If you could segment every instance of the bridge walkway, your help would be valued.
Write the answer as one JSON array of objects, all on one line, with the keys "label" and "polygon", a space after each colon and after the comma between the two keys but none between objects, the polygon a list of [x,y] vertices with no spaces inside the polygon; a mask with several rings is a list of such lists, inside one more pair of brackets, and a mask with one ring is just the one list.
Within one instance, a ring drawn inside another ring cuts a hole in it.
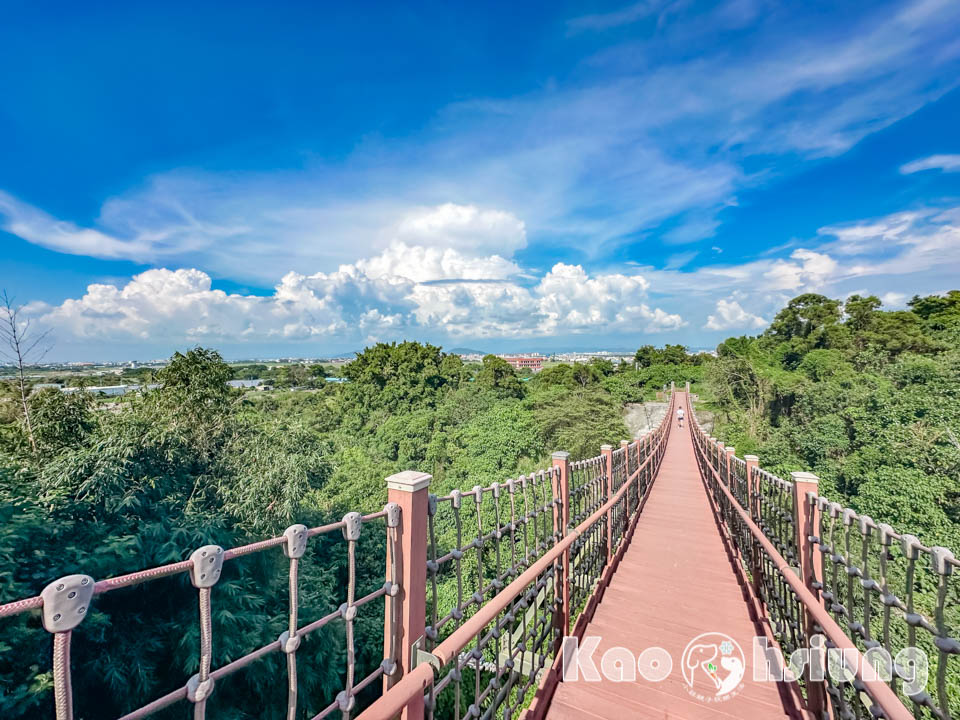
[{"label": "bridge walkway", "polygon": [[[673,659],[673,671],[663,682],[648,682],[638,674],[635,682],[615,682],[602,678],[600,682],[559,682],[546,716],[553,720],[581,720],[643,718],[670,720],[711,718],[744,720],[803,716],[795,711],[786,687],[778,683],[752,681],[752,640],[765,634],[723,539],[696,464],[692,440],[686,424],[681,432],[674,421],[664,460],[631,541],[584,634],[601,638],[593,659],[599,670],[602,655],[609,647],[627,647],[635,656],[648,647],[662,647]],[[694,688],[687,687],[681,669],[681,660],[686,644],[702,633],[725,633],[742,647],[746,666],[742,688],[721,701],[714,699],[716,687],[702,671],[694,673]],[[713,702],[693,696],[694,692]]]}]

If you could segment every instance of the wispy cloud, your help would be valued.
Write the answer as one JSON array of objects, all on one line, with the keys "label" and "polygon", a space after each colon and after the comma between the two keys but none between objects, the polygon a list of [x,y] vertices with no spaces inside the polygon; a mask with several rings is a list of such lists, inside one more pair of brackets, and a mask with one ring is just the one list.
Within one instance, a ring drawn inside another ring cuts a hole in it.
[{"label": "wispy cloud", "polygon": [[631,24],[654,14],[664,6],[666,2],[655,0],[646,0],[641,2],[634,3],[616,11],[584,15],[568,20],[567,24],[568,34],[574,34],[587,31],[600,31]]},{"label": "wispy cloud", "polygon": [[[199,268],[221,277],[270,285],[292,266],[306,273],[325,272],[386,250],[397,237],[397,224],[418,208],[451,204],[496,209],[523,221],[529,247],[560,246],[577,262],[608,262],[621,243],[634,240],[640,233],[669,242],[695,242],[713,235],[719,211],[735,202],[739,192],[783,171],[774,159],[838,155],[869,134],[898,120],[957,85],[960,48],[951,31],[960,21],[960,5],[946,0],[925,0],[865,13],[841,34],[828,18],[798,37],[789,12],[760,13],[744,0],[715,5],[706,16],[692,5],[670,4],[669,19],[655,35],[601,49],[584,58],[567,79],[521,95],[475,99],[450,105],[420,131],[406,138],[365,139],[344,162],[262,173],[214,173],[181,168],[163,172],[105,202],[98,219],[85,228],[3,196],[0,207],[4,228],[28,241],[67,252]],[[714,20],[739,28],[736,47],[706,44],[695,58],[684,52]],[[585,23],[590,26],[622,22],[664,6],[642,3]],[[770,158],[770,167],[744,172],[746,158]],[[508,261],[512,250],[506,246],[497,252]]]},{"label": "wispy cloud", "polygon": [[901,174],[910,174],[933,169],[945,172],[960,172],[960,154],[938,154],[908,162],[900,167]]}]

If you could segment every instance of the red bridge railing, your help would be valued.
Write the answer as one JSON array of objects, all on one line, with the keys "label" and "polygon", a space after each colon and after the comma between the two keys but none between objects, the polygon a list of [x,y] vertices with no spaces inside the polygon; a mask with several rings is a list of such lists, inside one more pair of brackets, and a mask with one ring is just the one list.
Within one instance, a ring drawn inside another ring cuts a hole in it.
[{"label": "red bridge railing", "polygon": [[[656,429],[633,442],[622,441],[619,448],[604,446],[599,457],[571,463],[567,452],[555,452],[553,468],[506,483],[439,498],[427,495],[427,487],[419,488],[407,502],[404,517],[416,518],[417,508],[427,508],[430,548],[415,529],[408,545],[400,544],[412,570],[424,563],[431,578],[431,625],[425,625],[418,604],[420,577],[404,580],[402,596],[415,602],[401,602],[403,616],[398,625],[398,645],[403,649],[397,672],[386,681],[384,695],[359,715],[360,720],[387,720],[398,715],[411,720],[433,716],[438,710],[454,718],[512,718],[524,713],[541,718],[556,685],[560,670],[560,641],[565,634],[581,635],[626,546],[664,455],[676,400],[672,396],[664,419]],[[453,517],[446,522],[447,552],[438,547],[438,518],[445,511]],[[471,532],[466,532],[465,515],[471,517]],[[403,503],[402,498],[391,493],[391,500]]]},{"label": "red bridge railing", "polygon": [[[799,682],[805,706],[818,717],[857,718],[885,717],[898,720],[924,716],[947,720],[960,716],[960,689],[957,685],[960,643],[954,634],[958,625],[957,581],[950,582],[960,564],[948,548],[923,546],[915,536],[895,532],[892,528],[818,494],[818,477],[808,472],[794,472],[788,482],[758,467],[757,456],[736,457],[735,449],[707,435],[698,422],[691,406],[688,410],[697,459],[727,533],[767,617],[776,638],[787,655],[802,647],[812,648],[815,637],[824,637],[826,646],[850,653],[851,667],[840,682],[828,671],[823,681],[813,681],[807,673]],[[895,663],[904,647],[922,650],[932,663],[926,688],[907,695],[895,671],[912,672],[912,668],[889,667],[891,679],[885,682],[876,671],[876,657],[864,659],[881,648]],[[953,660],[953,675],[947,672]]]},{"label": "red bridge railing", "polygon": [[[185,574],[196,589],[200,640],[197,672],[180,687],[121,716],[120,720],[140,720],[184,700],[192,703],[194,719],[203,720],[217,682],[278,651],[287,657],[287,720],[299,718],[310,702],[298,696],[297,651],[303,639],[333,623],[342,623],[345,646],[344,689],[310,717],[319,720],[338,713],[346,720],[356,714],[358,695],[381,679],[383,696],[360,716],[364,718],[392,717],[401,710],[405,718],[432,717],[439,707],[455,718],[510,718],[524,711],[541,714],[556,684],[561,637],[581,633],[627,544],[663,458],[675,405],[673,395],[660,426],[616,448],[604,445],[599,456],[571,463],[568,452],[554,452],[552,467],[504,482],[438,496],[429,493],[430,475],[410,470],[387,478],[389,503],[379,513],[349,513],[338,522],[314,528],[294,524],[279,536],[230,549],[209,545],[197,549],[184,561],[103,580],[80,574],[55,579],[37,596],[0,605],[0,618],[35,612],[51,636],[55,719],[74,720],[70,652],[75,632],[102,593]],[[218,634],[213,618],[217,585],[225,564],[247,555],[281,550],[289,560],[287,628],[276,640],[214,669],[213,650]],[[344,538],[348,563],[345,603],[301,625],[299,569],[310,538],[338,534]],[[381,664],[363,678],[356,678],[356,616],[377,607],[382,598],[384,610],[384,650]],[[383,586],[357,598],[357,543],[368,524],[381,524],[386,560]]]}]

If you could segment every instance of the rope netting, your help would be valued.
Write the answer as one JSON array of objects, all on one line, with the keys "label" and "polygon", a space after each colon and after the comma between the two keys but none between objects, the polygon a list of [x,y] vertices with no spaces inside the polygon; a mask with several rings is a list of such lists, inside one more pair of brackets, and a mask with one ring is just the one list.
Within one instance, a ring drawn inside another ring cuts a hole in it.
[{"label": "rope netting", "polygon": [[[839,674],[846,679],[839,682],[833,673],[826,673],[825,692],[836,718],[903,717],[930,717],[945,720],[960,717],[960,583],[955,580],[960,563],[948,548],[924,546],[914,535],[898,533],[890,526],[814,492],[817,478],[809,473],[794,473],[792,483],[758,467],[756,456],[737,457],[703,430],[691,409],[691,429],[698,461],[726,528],[768,616],[777,641],[788,655],[816,636],[826,636],[826,649],[848,647],[871,658],[894,658],[882,688],[856,673]],[[926,686],[907,693],[903,680],[914,668],[901,667],[899,659],[915,649],[922,651],[929,668]],[[807,700],[816,689],[805,677],[799,679]]]}]

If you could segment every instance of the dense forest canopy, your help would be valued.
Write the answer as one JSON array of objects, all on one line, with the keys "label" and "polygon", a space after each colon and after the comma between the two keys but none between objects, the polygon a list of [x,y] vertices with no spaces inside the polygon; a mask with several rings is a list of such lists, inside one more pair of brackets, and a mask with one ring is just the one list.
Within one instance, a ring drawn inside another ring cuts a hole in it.
[{"label": "dense forest canopy", "polygon": [[763,465],[782,474],[797,469],[813,470],[821,479],[821,493],[838,500],[847,500],[858,511],[920,536],[926,543],[960,547],[960,290],[940,296],[915,297],[903,311],[882,311],[877,297],[853,295],[843,302],[812,293],[791,299],[761,336],[732,338],[718,345],[718,358],[706,366],[706,385],[718,411],[715,433],[742,452],[758,454]]},{"label": "dense forest canopy", "polygon": [[[19,403],[13,385],[0,386],[0,602],[35,594],[53,578],[78,570],[99,578],[182,559],[203,543],[231,546],[276,533],[295,521],[317,526],[350,510],[378,510],[386,500],[385,476],[411,467],[432,473],[434,493],[495,482],[548,464],[550,451],[564,449],[577,458],[596,454],[600,444],[626,438],[623,404],[648,400],[665,384],[691,382],[715,417],[715,433],[775,472],[808,468],[821,476],[823,492],[931,542],[960,547],[960,291],[945,295],[913,298],[907,311],[882,311],[878,298],[853,296],[843,302],[810,293],[791,300],[761,337],[728,338],[712,355],[689,355],[681,345],[639,348],[633,364],[604,361],[550,367],[532,376],[520,376],[503,359],[490,355],[475,367],[433,345],[409,342],[370,346],[340,370],[346,383],[324,383],[329,370],[319,366],[276,372],[278,386],[313,387],[305,392],[244,393],[226,386],[228,378],[264,376],[263,367],[230,368],[214,350],[201,348],[175,354],[165,368],[149,376],[161,386],[107,405],[87,394],[40,390]],[[88,718],[115,717],[181,684],[197,668],[196,592],[184,578],[171,578],[150,589],[118,590],[94,604],[75,649],[74,672],[79,715]],[[218,634],[215,666],[276,639],[283,627],[287,585],[282,556],[233,562],[218,587],[215,621],[231,631]],[[33,717],[50,706],[49,639],[34,616],[23,615],[0,624],[0,715],[11,718]],[[210,701],[220,718],[283,718],[282,658],[272,657],[244,673]],[[339,605],[346,569],[336,544],[315,542],[303,564],[301,617],[316,619]],[[311,672],[301,677],[301,695],[314,713],[341,688],[342,631],[330,625],[299,651]],[[380,664],[383,616],[362,615],[358,673]],[[383,548],[370,537],[361,553],[360,594],[383,583]]]}]

